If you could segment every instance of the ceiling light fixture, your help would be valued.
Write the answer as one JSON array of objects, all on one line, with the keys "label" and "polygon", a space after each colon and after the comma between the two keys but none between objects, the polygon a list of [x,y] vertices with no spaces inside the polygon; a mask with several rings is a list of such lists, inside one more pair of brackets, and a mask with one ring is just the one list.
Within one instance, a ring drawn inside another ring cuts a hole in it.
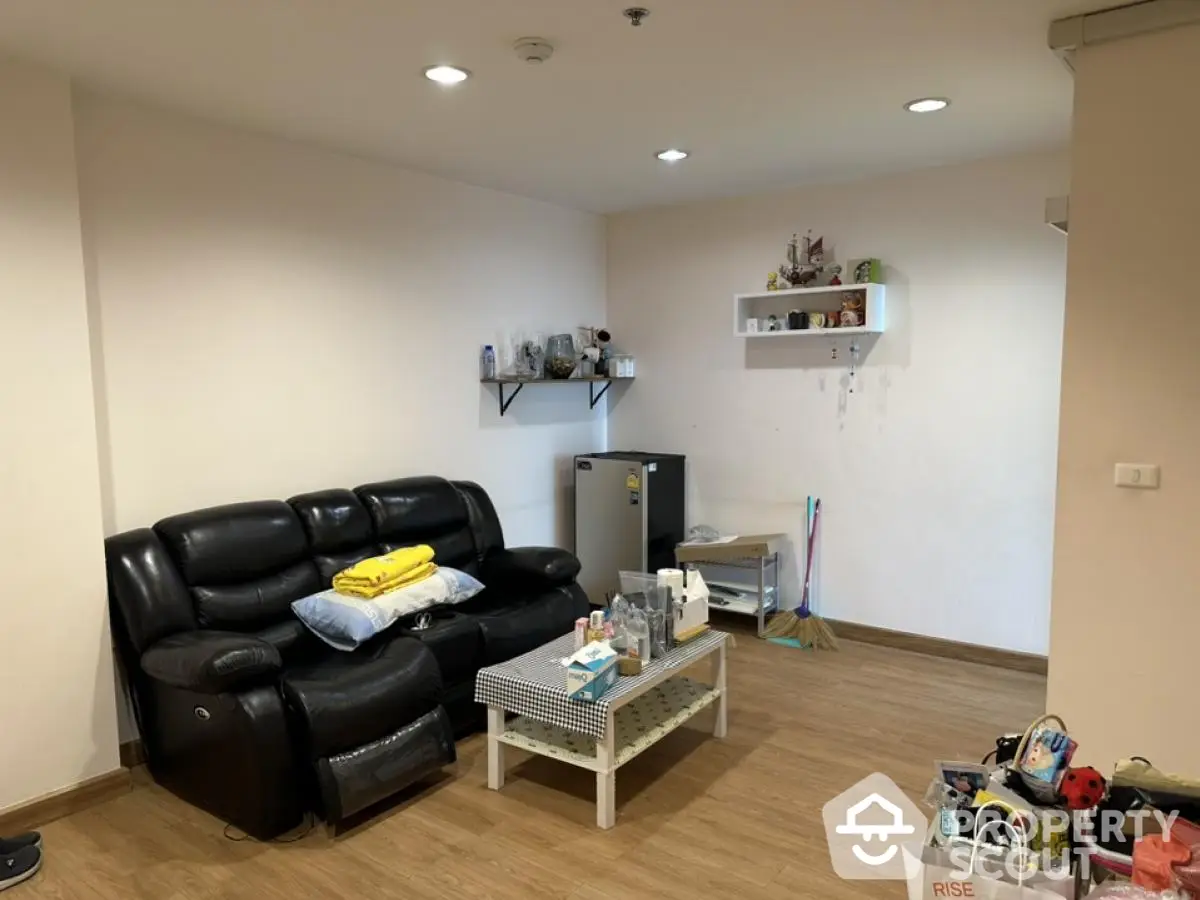
[{"label": "ceiling light fixture", "polygon": [[928,98],[922,98],[909,102],[905,104],[905,109],[911,112],[918,113],[924,113],[940,111],[948,107],[950,101],[945,98],[930,97]]},{"label": "ceiling light fixture", "polygon": [[670,163],[677,162],[686,159],[690,155],[688,151],[677,149],[666,149],[657,153],[656,156],[659,160]]},{"label": "ceiling light fixture", "polygon": [[446,65],[436,65],[425,68],[424,73],[426,78],[445,86],[451,86],[459,84],[465,81],[470,77],[470,73],[464,69]]}]

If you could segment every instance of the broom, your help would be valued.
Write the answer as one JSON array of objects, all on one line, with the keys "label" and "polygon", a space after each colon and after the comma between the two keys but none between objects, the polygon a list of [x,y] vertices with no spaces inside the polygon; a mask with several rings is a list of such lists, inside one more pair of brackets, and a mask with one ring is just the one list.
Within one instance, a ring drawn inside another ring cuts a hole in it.
[{"label": "broom", "polygon": [[821,508],[821,500],[817,500],[814,506],[810,497],[809,504],[812,509],[807,538],[807,559],[801,605],[796,610],[777,614],[770,622],[764,633],[767,638],[794,641],[802,647],[820,650],[839,650],[838,641],[830,626],[810,610],[812,576],[815,546],[817,541]]}]

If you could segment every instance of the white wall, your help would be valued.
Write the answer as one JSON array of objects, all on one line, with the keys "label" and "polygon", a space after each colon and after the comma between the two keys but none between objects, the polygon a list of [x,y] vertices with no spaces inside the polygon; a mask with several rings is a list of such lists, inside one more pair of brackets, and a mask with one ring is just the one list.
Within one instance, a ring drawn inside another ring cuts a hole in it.
[{"label": "white wall", "polygon": [[[1200,25],[1083,48],[1076,56],[1076,98],[1072,155],[1071,226],[1063,368],[1061,438],[1048,708],[1062,715],[1082,747],[1076,758],[1105,770],[1120,757],[1143,755],[1169,771],[1200,775],[1200,721],[1187,704],[1187,678],[1200,630],[1198,533],[1200,529],[1200,387],[1200,359],[1196,347],[1200,318],[1191,266],[1200,236],[1200,182],[1195,175],[1200,126],[1194,115],[1172,115],[1164,111],[1195,109],[1195,86],[1200,79]],[[1116,489],[1112,481],[1118,461],[1160,464],[1160,491]]]},{"label": "white wall", "polygon": [[[803,548],[805,497],[821,495],[825,510],[818,611],[829,618],[1033,653],[1047,650],[1066,241],[1042,224],[1044,199],[1067,192],[1067,155],[1056,153],[1014,157],[873,180],[615,216],[609,226],[609,320],[638,356],[639,381],[613,405],[609,446],[687,453],[690,461],[689,520],[743,533],[783,531]],[[767,272],[780,266],[789,234],[810,228],[824,234],[839,260],[876,255],[887,264],[889,331],[870,348],[853,394],[847,393],[847,339],[838,340],[840,361],[830,361],[831,342],[798,339],[745,341],[732,337],[732,294],[763,289]],[[800,599],[794,562],[788,568],[790,603]]]},{"label": "white wall", "polygon": [[102,345],[102,431],[107,435],[104,483],[111,499],[110,532],[150,524],[162,516],[208,505],[426,473],[477,480],[492,494],[511,543],[561,543],[570,536],[565,498],[570,456],[604,446],[603,409],[589,411],[585,386],[525,390],[501,419],[494,390],[478,384],[478,348],[510,329],[568,330],[602,321],[605,307],[604,225],[600,218],[547,204],[83,95],[76,100],[84,229]]},{"label": "white wall", "polygon": [[101,537],[101,514],[86,305],[69,84],[64,78],[0,60],[0,286],[0,600],[0,648],[5,688],[0,694],[0,720],[5,724],[0,749],[0,810],[118,768],[117,731]]}]

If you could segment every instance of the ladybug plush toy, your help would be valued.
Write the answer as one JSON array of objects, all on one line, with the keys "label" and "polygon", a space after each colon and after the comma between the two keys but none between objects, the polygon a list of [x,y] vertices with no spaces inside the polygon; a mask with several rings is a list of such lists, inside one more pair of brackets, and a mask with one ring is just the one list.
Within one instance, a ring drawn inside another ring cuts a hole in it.
[{"label": "ladybug plush toy", "polygon": [[1106,780],[1096,769],[1089,767],[1068,769],[1060,785],[1060,793],[1063,804],[1070,810],[1087,810],[1096,807],[1106,795]]}]

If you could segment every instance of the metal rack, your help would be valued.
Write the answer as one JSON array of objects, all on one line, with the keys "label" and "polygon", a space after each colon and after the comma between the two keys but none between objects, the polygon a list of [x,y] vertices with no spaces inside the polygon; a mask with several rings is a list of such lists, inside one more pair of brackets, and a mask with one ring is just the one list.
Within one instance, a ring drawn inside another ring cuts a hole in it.
[{"label": "metal rack", "polygon": [[710,611],[715,610],[754,616],[757,621],[757,635],[762,638],[765,628],[768,586],[774,598],[775,610],[780,606],[780,550],[785,534],[771,534],[739,537],[733,541],[722,543],[677,545],[675,553],[677,565],[708,565],[757,571],[758,600],[753,609],[745,609],[729,604],[724,605],[710,597]]}]

